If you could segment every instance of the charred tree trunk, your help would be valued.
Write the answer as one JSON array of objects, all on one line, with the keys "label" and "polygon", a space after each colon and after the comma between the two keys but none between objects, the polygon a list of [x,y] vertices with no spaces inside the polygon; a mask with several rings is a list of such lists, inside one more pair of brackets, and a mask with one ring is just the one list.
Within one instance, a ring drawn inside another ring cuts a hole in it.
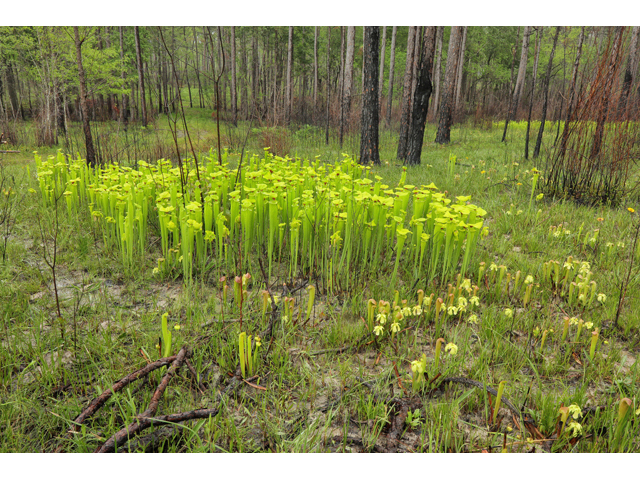
[{"label": "charred tree trunk", "polygon": [[415,44],[416,32],[419,27],[409,27],[407,46],[407,51],[402,101],[401,108],[401,119],[398,148],[397,153],[397,160],[406,160],[408,139],[410,115],[412,90],[413,67],[415,50]]},{"label": "charred tree trunk", "polygon": [[533,157],[535,160],[539,155],[545,126],[548,102],[549,85],[554,56],[558,38],[561,27],[557,26],[555,34],[546,74],[543,83],[543,94],[544,96],[541,122],[536,143],[534,150]]},{"label": "charred tree trunk", "polygon": [[74,28],[74,37],[76,49],[76,57],[80,88],[80,102],[82,113],[83,132],[85,137],[86,155],[86,162],[92,167],[96,166],[97,162],[95,154],[89,120],[89,114],[87,106],[87,97],[85,73],[82,62],[82,53],[81,48],[85,39],[80,39],[79,31],[77,25]]},{"label": "charred tree trunk", "polygon": [[379,27],[373,26],[371,27],[365,27],[364,58],[364,84],[361,129],[360,157],[359,162],[362,164],[380,164],[378,131],[379,119],[378,93]]},{"label": "charred tree trunk", "polygon": [[413,104],[412,123],[411,131],[409,137],[409,143],[406,163],[410,165],[415,165],[420,164],[420,160],[423,143],[426,122],[429,106],[429,99],[432,92],[432,85],[430,74],[432,70],[436,39],[436,26],[426,27],[425,34],[425,41],[421,58]]},{"label": "charred tree trunk", "polygon": [[326,106],[325,133],[325,141],[328,146],[329,143],[329,132],[330,110],[330,77],[330,48],[331,32],[331,28],[329,25],[327,28],[327,37],[326,76],[325,84]]},{"label": "charred tree trunk", "polygon": [[462,39],[463,27],[452,27],[451,35],[449,45],[441,103],[439,107],[440,112],[439,119],[439,124],[435,142],[441,144],[446,144],[450,142],[450,132],[453,120],[453,114],[455,87],[457,67],[457,62]]}]

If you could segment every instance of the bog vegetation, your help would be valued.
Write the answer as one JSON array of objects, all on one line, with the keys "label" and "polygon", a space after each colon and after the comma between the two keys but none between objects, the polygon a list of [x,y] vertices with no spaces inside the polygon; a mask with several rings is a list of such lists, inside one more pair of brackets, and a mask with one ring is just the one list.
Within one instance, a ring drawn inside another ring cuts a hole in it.
[{"label": "bog vegetation", "polygon": [[[394,122],[380,127],[380,165],[359,163],[359,134],[337,122],[327,126],[255,120],[210,118],[210,109],[184,106],[126,124],[120,119],[95,122],[90,127],[102,143],[94,166],[86,160],[80,124],[69,122],[64,145],[42,145],[27,132],[43,132],[41,119],[14,119],[7,149],[21,153],[0,153],[0,314],[2,337],[0,348],[0,450],[35,452],[151,451],[174,452],[628,452],[640,450],[640,405],[637,398],[640,300],[637,144],[636,91],[623,111],[603,104],[604,94],[591,90],[578,96],[571,115],[548,119],[503,121],[510,101],[494,116],[456,109],[450,145],[434,143],[439,121],[427,121],[419,166],[405,166],[396,153],[401,133]],[[623,53],[632,39],[613,29],[601,40],[607,61]],[[537,159],[523,155],[531,131],[540,131],[542,150]],[[604,64],[592,78],[603,82],[613,74]],[[610,89],[621,99],[623,80],[616,80]],[[576,31],[567,33],[567,46],[579,41]],[[473,53],[476,31],[470,31],[468,54]],[[602,123],[595,112],[609,111]]]}]

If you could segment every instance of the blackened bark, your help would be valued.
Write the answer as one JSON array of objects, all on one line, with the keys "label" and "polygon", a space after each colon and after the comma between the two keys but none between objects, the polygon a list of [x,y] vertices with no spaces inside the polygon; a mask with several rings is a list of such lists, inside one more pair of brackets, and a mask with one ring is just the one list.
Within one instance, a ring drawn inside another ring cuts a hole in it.
[{"label": "blackened bark", "polygon": [[416,165],[421,163],[420,159],[423,143],[425,126],[429,107],[429,101],[432,91],[432,84],[430,76],[432,69],[436,39],[436,26],[426,27],[425,34],[425,41],[420,61],[420,66],[417,78],[416,90],[414,95],[411,130],[409,136],[409,143],[406,163],[410,165]]},{"label": "blackened bark", "polygon": [[455,89],[457,67],[457,63],[462,37],[463,27],[452,27],[451,34],[447,56],[447,61],[443,86],[442,98],[439,108],[440,112],[439,119],[439,125],[436,137],[435,142],[441,144],[448,144],[450,141],[450,134],[453,118],[453,108]]},{"label": "blackened bark", "polygon": [[411,106],[413,67],[415,53],[415,42],[416,32],[419,27],[409,27],[407,46],[407,51],[401,111],[401,121],[397,154],[398,160],[406,160],[408,141],[409,125],[411,110]]},{"label": "blackened bark", "polygon": [[139,27],[134,25],[134,31],[136,50],[137,67],[138,71],[138,77],[142,117],[142,122],[144,128],[147,124],[147,115],[145,94],[144,77],[139,32]]},{"label": "blackened bark", "polygon": [[553,44],[545,77],[543,81],[543,94],[544,96],[541,123],[538,133],[537,141],[534,149],[533,158],[536,159],[539,155],[540,152],[545,125],[548,103],[548,97],[549,85],[554,56],[558,38],[561,27],[557,26],[555,34]]},{"label": "blackened bark", "polygon": [[379,33],[379,27],[375,26],[369,27],[365,27],[364,56],[364,83],[361,127],[360,164],[380,164],[379,151],[378,125],[379,121],[378,93]]},{"label": "blackened bark", "polygon": [[86,153],[86,160],[89,165],[93,167],[97,164],[89,121],[89,115],[86,98],[87,98],[85,74],[82,62],[82,56],[81,49],[84,39],[80,39],[79,31],[77,26],[73,27],[75,40],[77,65],[79,78],[80,90],[80,101],[82,113],[82,117],[83,129],[85,137]]}]

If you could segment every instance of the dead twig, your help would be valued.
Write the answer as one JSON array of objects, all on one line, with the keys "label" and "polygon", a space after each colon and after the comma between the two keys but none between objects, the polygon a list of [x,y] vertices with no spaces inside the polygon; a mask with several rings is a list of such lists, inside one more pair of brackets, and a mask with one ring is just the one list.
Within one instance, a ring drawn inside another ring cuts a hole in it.
[{"label": "dead twig", "polygon": [[87,418],[91,416],[101,407],[102,407],[111,396],[133,382],[147,375],[152,371],[172,363],[176,360],[177,356],[170,356],[148,364],[144,367],[128,375],[114,384],[111,388],[104,392],[93,400],[75,419],[71,431],[75,432],[79,431],[79,427]]},{"label": "dead twig", "polygon": [[182,365],[185,359],[188,347],[184,346],[175,358],[153,395],[148,408],[137,417],[136,421],[132,423],[115,434],[104,443],[95,453],[105,453],[114,451],[117,444],[122,444],[126,439],[140,431],[145,420],[154,415],[158,407],[161,398],[169,382],[176,372]]}]

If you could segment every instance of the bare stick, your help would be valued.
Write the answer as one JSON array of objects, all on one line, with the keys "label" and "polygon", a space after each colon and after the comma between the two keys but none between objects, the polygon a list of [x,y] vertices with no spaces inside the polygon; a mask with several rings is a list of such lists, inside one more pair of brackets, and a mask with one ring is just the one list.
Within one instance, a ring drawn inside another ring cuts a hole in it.
[{"label": "bare stick", "polygon": [[128,375],[117,382],[108,390],[104,392],[98,397],[95,398],[81,413],[74,421],[72,431],[78,431],[80,426],[86,419],[92,415],[116,392],[120,391],[126,386],[142,377],[144,377],[152,371],[169,364],[176,360],[176,356],[169,357],[163,358],[146,365],[142,368]]},{"label": "bare stick", "polygon": [[139,432],[141,427],[148,418],[154,415],[157,409],[161,398],[169,382],[184,361],[187,351],[186,346],[181,349],[156,390],[147,409],[137,417],[136,421],[132,423],[115,434],[104,443],[95,453],[105,453],[114,451],[116,444],[122,444],[129,437]]}]

